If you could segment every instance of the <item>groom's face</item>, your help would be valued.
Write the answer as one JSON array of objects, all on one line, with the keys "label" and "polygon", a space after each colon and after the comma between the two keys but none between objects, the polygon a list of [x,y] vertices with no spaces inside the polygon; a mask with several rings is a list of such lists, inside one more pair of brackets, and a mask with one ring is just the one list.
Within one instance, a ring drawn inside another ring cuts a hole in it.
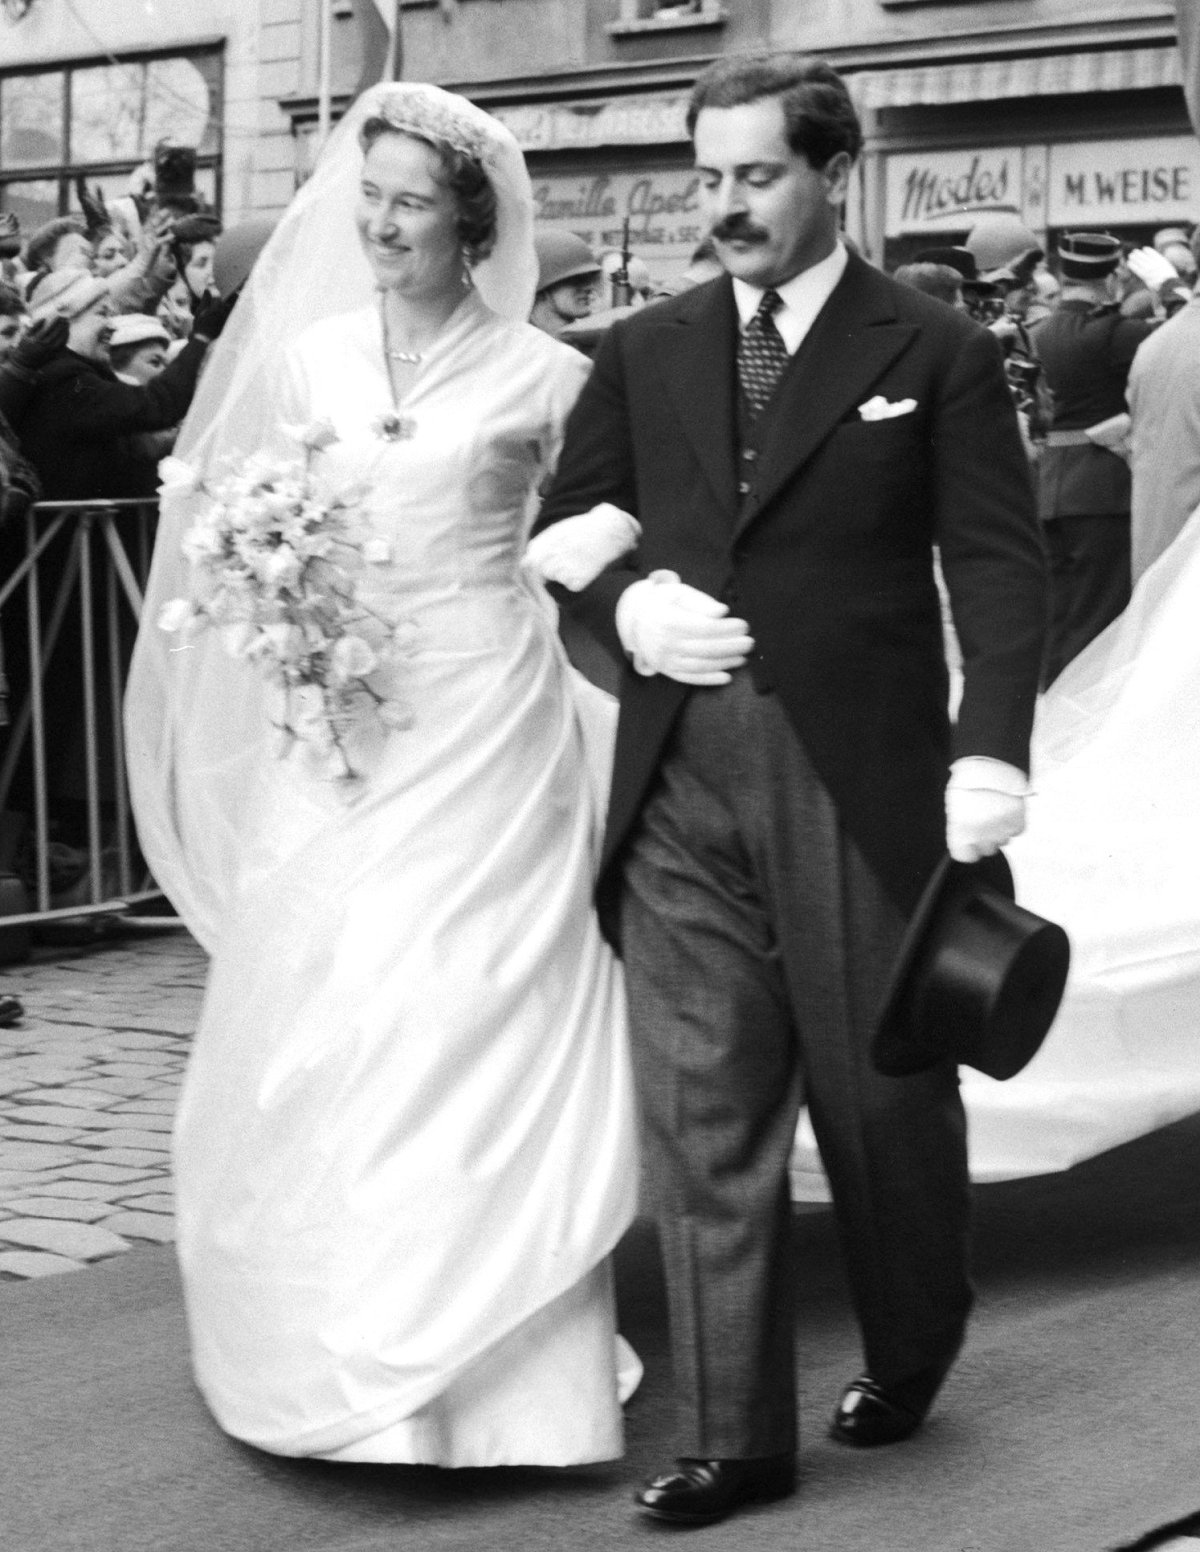
[{"label": "groom's face", "polygon": [[840,152],[823,168],[814,168],[788,145],[784,109],[778,96],[729,107],[704,107],[698,115],[693,133],[697,169],[700,175],[702,209],[711,229],[717,254],[727,272],[758,287],[776,287],[830,254],[836,241],[839,208],[845,197],[851,158]]}]

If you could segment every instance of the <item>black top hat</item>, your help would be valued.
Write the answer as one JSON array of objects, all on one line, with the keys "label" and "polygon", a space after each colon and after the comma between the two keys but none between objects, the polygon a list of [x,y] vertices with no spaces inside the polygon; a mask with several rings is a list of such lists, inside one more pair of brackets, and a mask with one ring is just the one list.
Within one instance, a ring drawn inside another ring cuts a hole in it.
[{"label": "black top hat", "polygon": [[1058,252],[1063,278],[1085,281],[1101,279],[1114,272],[1120,259],[1121,245],[1117,238],[1105,233],[1078,232],[1062,234],[1058,240]]},{"label": "black top hat", "polygon": [[1011,870],[1000,853],[971,864],[956,863],[947,857],[939,864],[916,909],[895,963],[874,1037],[872,1056],[878,1071],[890,1076],[903,1076],[947,1060],[974,1067],[996,1079],[1012,1078],[1035,1056],[1056,1015],[1065,985],[1071,956],[1064,929],[1016,905]]},{"label": "black top hat", "polygon": [[962,277],[964,290],[970,290],[982,294],[993,294],[996,288],[991,282],[983,279],[979,274],[975,255],[963,245],[924,250],[916,254],[914,263],[940,264],[955,269]]}]

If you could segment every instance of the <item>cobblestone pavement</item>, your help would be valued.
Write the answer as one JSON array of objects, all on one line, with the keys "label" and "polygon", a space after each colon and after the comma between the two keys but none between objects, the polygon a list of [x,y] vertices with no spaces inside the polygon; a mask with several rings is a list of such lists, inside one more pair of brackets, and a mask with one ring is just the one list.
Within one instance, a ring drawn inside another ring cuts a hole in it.
[{"label": "cobblestone pavement", "polygon": [[0,1280],[31,1278],[77,1269],[146,1242],[161,1243],[173,1239],[174,1227],[169,1158],[170,1131],[185,1059],[198,1014],[206,962],[202,951],[186,933],[178,930],[145,935],[73,957],[48,958],[7,968],[0,976],[0,991],[20,995],[27,1013],[20,1026],[0,1030]]}]

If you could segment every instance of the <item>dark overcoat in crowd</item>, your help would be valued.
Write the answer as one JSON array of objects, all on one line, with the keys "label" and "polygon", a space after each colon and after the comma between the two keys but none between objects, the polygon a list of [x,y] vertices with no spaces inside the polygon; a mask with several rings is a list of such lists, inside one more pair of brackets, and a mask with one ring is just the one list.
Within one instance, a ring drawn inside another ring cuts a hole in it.
[{"label": "dark overcoat in crowd", "polygon": [[190,341],[156,380],[143,387],[120,382],[111,368],[66,350],[43,369],[16,426],[24,453],[40,474],[45,500],[83,500],[93,497],[135,497],[156,495],[158,474],[153,462],[128,441],[139,433],[166,429],[181,421],[190,403],[207,346],[205,341]]},{"label": "dark overcoat in crowd", "polygon": [[[23,452],[40,476],[44,501],[155,497],[158,483],[156,460],[138,445],[140,434],[175,426],[187,412],[208,342],[191,341],[155,381],[143,387],[121,382],[109,367],[65,350],[39,372],[16,426]],[[59,822],[86,793],[86,740],[79,667],[83,633],[77,604],[67,611],[53,656],[42,670],[51,799]],[[71,520],[44,551],[37,568],[45,618],[66,575],[76,525]],[[22,616],[15,609],[7,637],[14,704],[20,704],[28,690],[32,671]],[[0,566],[7,575],[26,553],[23,524],[0,537]],[[124,610],[119,614],[118,657],[122,674],[133,646],[133,620]],[[107,701],[108,672],[102,657],[97,686],[100,727],[108,727],[113,712]],[[100,567],[93,575],[93,607],[97,621],[104,619],[105,595]],[[102,796],[112,792],[107,741],[99,745]],[[18,775],[14,803],[32,803],[27,770]],[[82,832],[69,821],[59,834],[73,842]],[[103,652],[103,629],[98,627],[98,651]]]},{"label": "dark overcoat in crowd", "polygon": [[1050,561],[1052,616],[1044,678],[1047,685],[1124,610],[1131,592],[1130,535],[1131,481],[1128,463],[1116,453],[1088,440],[1085,430],[1126,411],[1126,385],[1135,352],[1157,325],[1154,321],[1124,317],[1117,304],[1097,306],[1085,299],[1068,298],[1057,303],[1053,313],[1032,331],[1033,345],[1054,405],[1051,422],[1038,462],[1039,511]]},{"label": "dark overcoat in crowd", "polygon": [[[1050,432],[1080,432],[1125,411],[1128,375],[1137,349],[1157,325],[1153,320],[1124,317],[1118,304],[1098,307],[1085,300],[1070,299],[1057,303],[1053,312],[1032,330],[1032,344],[1054,403]],[[1038,469],[1039,513],[1043,520],[1067,516],[1129,514],[1131,503],[1131,484],[1128,463],[1114,452],[1086,441],[1058,445],[1053,434],[1040,454]]]}]

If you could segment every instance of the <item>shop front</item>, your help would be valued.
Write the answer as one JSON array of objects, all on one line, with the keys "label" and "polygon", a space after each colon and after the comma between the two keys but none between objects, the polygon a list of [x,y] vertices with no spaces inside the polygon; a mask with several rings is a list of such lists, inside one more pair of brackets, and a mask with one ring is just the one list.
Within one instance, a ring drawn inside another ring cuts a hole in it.
[{"label": "shop front", "polygon": [[624,247],[646,264],[656,284],[682,272],[705,233],[699,207],[699,180],[692,166],[685,120],[687,97],[682,93],[543,105],[500,106],[490,109],[512,129],[527,157],[532,179],[537,225],[577,233],[600,255]]},{"label": "shop front", "polygon": [[981,215],[990,211],[1014,212],[1051,249],[1059,232],[1076,229],[1106,231],[1134,243],[1144,243],[1166,225],[1189,227],[1200,218],[1200,141],[1188,134],[1129,139],[1101,139],[889,154],[885,159],[885,264],[890,269],[932,246],[961,242]]},{"label": "shop front", "polygon": [[855,86],[868,127],[865,226],[870,255],[890,270],[924,249],[963,241],[979,217],[990,210],[1016,213],[1052,253],[1059,233],[1074,229],[1107,231],[1131,243],[1144,243],[1165,226],[1191,226],[1200,219],[1200,144],[1188,125],[1176,49],[1151,49],[977,62],[973,65],[858,77]]}]

